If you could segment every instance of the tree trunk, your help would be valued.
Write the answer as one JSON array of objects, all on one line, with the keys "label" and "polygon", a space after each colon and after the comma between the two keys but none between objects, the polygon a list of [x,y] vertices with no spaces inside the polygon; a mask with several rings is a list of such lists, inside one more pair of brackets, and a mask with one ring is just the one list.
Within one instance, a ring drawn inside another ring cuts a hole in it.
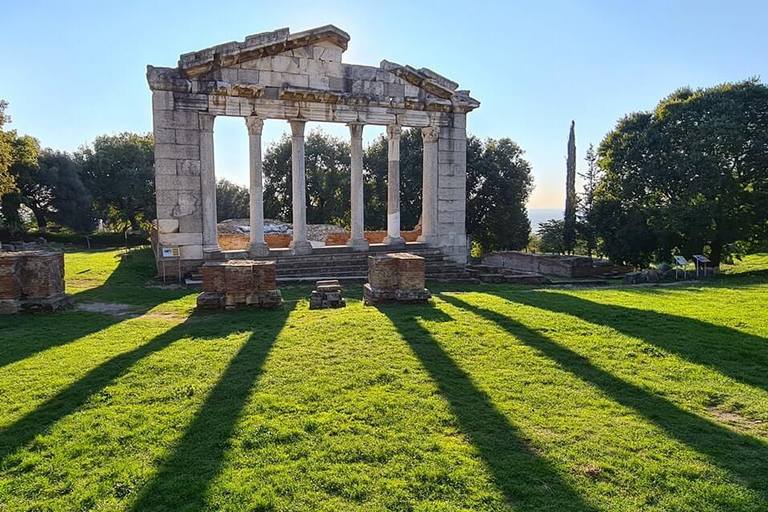
[{"label": "tree trunk", "polygon": [[714,267],[719,267],[722,259],[723,251],[722,245],[716,242],[711,245],[711,251],[709,259]]},{"label": "tree trunk", "polygon": [[129,213],[129,221],[131,226],[131,230],[138,231],[139,229],[139,225],[136,218],[135,214],[131,213],[130,215]]},{"label": "tree trunk", "polygon": [[34,208],[33,211],[37,224],[39,232],[43,233],[47,233],[47,220],[43,211],[37,208]]}]

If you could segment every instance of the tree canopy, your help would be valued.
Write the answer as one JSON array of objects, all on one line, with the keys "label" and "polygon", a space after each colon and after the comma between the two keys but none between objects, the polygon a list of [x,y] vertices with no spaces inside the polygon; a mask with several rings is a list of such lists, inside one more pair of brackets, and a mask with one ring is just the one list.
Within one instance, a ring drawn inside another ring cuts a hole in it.
[{"label": "tree canopy", "polygon": [[614,259],[637,265],[646,264],[654,259],[665,260],[673,253],[689,254],[706,252],[716,264],[732,243],[765,235],[768,222],[768,87],[755,79],[703,89],[682,88],[661,101],[654,111],[634,113],[624,117],[602,142],[599,149],[599,164],[605,173],[595,192],[594,216],[597,233],[603,240],[605,252]]},{"label": "tree canopy", "polygon": [[220,221],[230,219],[240,219],[249,217],[249,209],[250,195],[249,190],[245,187],[231,182],[225,179],[218,179],[216,186],[217,218]]},{"label": "tree canopy", "polygon": [[154,217],[155,206],[154,189],[154,143],[152,134],[138,134],[125,132],[117,135],[104,135],[96,138],[92,145],[82,148],[75,156],[82,166],[83,180],[93,196],[95,210],[99,217],[106,218],[117,224],[125,223],[133,229],[139,229],[141,222],[151,221]]}]

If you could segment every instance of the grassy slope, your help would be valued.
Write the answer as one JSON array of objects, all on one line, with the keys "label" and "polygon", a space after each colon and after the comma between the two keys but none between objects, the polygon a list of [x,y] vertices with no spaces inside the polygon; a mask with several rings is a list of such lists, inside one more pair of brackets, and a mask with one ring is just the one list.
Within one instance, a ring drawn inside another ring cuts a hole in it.
[{"label": "grassy slope", "polygon": [[753,257],[730,271],[735,275],[683,286],[600,290],[537,290],[504,286],[483,286],[458,290],[443,286],[431,306],[364,308],[355,300],[344,310],[308,311],[305,288],[284,289],[288,304],[282,311],[193,314],[194,293],[144,286],[151,274],[149,253],[138,253],[122,265],[114,252],[67,254],[68,287],[78,302],[117,302],[126,305],[129,317],[70,310],[53,316],[0,318],[0,510],[510,510],[764,510],[768,508],[768,314],[764,307],[768,283],[768,256]]}]

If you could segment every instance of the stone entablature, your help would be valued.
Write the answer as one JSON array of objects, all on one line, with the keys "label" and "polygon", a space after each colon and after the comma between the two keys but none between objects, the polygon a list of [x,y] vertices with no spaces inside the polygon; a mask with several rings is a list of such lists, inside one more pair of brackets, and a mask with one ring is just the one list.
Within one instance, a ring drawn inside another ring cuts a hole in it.
[{"label": "stone entablature", "polygon": [[267,254],[268,249],[258,235],[259,211],[263,208],[261,170],[261,125],[265,119],[284,119],[291,124],[293,147],[293,193],[298,202],[294,209],[294,249],[297,254],[312,251],[308,243],[302,239],[305,217],[301,199],[304,195],[304,126],[307,121],[345,123],[350,126],[352,146],[352,237],[349,244],[357,250],[365,250],[361,170],[362,132],[365,124],[385,125],[390,138],[388,242],[403,243],[399,233],[399,178],[399,139],[401,127],[421,127],[425,134],[424,181],[424,232],[421,240],[442,248],[453,259],[463,262],[466,257],[465,212],[466,184],[466,114],[480,104],[452,81],[428,69],[396,64],[385,60],[377,67],[347,64],[341,61],[350,39],[347,33],[331,25],[293,34],[286,29],[246,37],[244,42],[233,42],[182,55],[176,68],[148,67],[147,78],[153,93],[153,116],[159,244],[179,246],[182,260],[199,260],[217,252],[215,206],[215,175],[213,159],[213,127],[216,116],[243,116],[248,126],[251,154],[252,251],[255,257]]}]

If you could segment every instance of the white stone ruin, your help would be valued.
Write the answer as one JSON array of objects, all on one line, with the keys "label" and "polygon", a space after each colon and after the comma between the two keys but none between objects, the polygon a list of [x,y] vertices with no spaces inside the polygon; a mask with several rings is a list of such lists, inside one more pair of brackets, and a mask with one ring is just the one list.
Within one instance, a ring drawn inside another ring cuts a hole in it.
[{"label": "white stone ruin", "polygon": [[351,140],[351,236],[348,244],[353,250],[366,251],[369,243],[364,238],[364,213],[362,145],[364,125],[385,125],[389,141],[387,244],[403,246],[400,230],[399,140],[402,127],[421,127],[424,141],[423,170],[422,243],[441,249],[452,260],[465,264],[467,255],[465,221],[466,199],[466,113],[478,107],[479,103],[452,81],[428,69],[396,64],[385,60],[377,67],[342,63],[350,36],[335,26],[329,25],[293,34],[287,29],[247,36],[244,42],[233,42],[182,55],[176,68],[148,67],[147,78],[152,92],[158,240],[161,247],[179,247],[180,263],[186,270],[201,266],[204,260],[223,258],[217,240],[213,126],[217,116],[242,116],[248,129],[250,153],[250,258],[270,255],[264,236],[261,136],[265,119],[287,120],[292,133],[293,254],[300,255],[313,252],[307,239],[304,143],[305,123],[310,121],[348,124]]}]

